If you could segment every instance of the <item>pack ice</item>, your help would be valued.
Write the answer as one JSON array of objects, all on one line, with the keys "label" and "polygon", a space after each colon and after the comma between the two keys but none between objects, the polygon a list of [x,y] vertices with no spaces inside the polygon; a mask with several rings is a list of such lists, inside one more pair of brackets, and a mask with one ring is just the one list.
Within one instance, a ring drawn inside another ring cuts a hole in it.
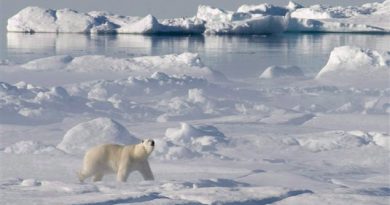
[{"label": "pack ice", "polygon": [[390,29],[389,22],[384,20],[390,17],[390,0],[379,3],[364,4],[358,7],[334,7],[323,5],[314,5],[307,8],[291,1],[287,6],[277,6],[267,3],[256,5],[242,5],[235,12],[204,5],[200,5],[195,16],[169,19],[157,19],[150,14],[144,17],[122,16],[103,11],[93,11],[86,13],[80,13],[71,9],[47,9],[36,7],[27,7],[8,19],[7,31],[12,32],[27,32],[32,33],[36,32],[73,33],[122,33],[145,34],[170,33],[183,34],[265,34],[287,32],[364,32],[387,33]]}]

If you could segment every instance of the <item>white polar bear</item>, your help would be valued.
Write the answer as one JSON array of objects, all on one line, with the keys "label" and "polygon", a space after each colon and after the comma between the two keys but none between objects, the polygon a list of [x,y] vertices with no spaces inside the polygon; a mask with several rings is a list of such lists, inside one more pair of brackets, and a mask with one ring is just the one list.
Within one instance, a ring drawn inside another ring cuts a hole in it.
[{"label": "white polar bear", "polygon": [[83,166],[80,172],[78,173],[80,182],[82,182],[89,177],[94,176],[93,181],[101,181],[104,175],[110,173],[117,173],[117,181],[126,182],[129,174],[133,171],[139,171],[145,180],[154,180],[154,177],[148,162],[147,159],[154,149],[155,142],[151,139],[147,139],[138,144],[128,145],[106,144],[97,146],[92,148],[87,151],[84,157]]}]

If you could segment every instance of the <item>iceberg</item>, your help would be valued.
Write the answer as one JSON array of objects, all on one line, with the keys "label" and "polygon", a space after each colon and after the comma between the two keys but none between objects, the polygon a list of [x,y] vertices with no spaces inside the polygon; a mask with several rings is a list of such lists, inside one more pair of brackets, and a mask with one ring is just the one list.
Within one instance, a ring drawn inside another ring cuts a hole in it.
[{"label": "iceberg", "polygon": [[92,11],[88,13],[80,13],[74,10],[68,9],[60,9],[56,10],[52,9],[46,9],[38,7],[26,7],[8,20],[7,30],[11,32],[23,32],[30,33],[39,32],[62,33],[121,33],[144,34],[167,33],[202,33],[204,29],[204,22],[193,18],[188,18],[164,20],[160,23],[154,16],[150,15],[143,17],[120,16],[103,11]]},{"label": "iceberg", "polygon": [[40,32],[63,33],[106,33],[153,34],[225,34],[246,35],[269,34],[285,32],[363,32],[390,33],[390,24],[387,20],[390,16],[390,0],[379,3],[371,3],[360,6],[336,7],[321,5],[314,5],[306,7],[291,1],[287,6],[277,6],[267,3],[255,5],[242,5],[235,12],[205,5],[200,5],[195,16],[169,19],[158,19],[150,14],[144,17],[124,16],[102,11],[93,11],[86,13],[81,13],[71,9],[46,9],[38,7],[26,7],[10,18],[8,20],[7,31],[12,32],[24,32],[29,33]]},{"label": "iceberg", "polygon": [[271,15],[267,15],[245,12],[238,12],[226,11],[218,8],[207,6],[202,5],[198,7],[197,18],[206,21],[205,27],[206,27],[205,33],[208,34],[266,34],[279,33],[283,32],[288,24],[288,19],[284,16]]}]

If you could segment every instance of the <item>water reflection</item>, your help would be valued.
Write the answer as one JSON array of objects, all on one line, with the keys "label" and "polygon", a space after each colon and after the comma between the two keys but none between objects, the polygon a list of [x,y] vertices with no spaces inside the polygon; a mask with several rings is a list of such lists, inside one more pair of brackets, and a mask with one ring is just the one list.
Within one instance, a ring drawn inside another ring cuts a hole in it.
[{"label": "water reflection", "polygon": [[198,52],[206,64],[231,76],[242,77],[249,77],[261,73],[263,69],[270,65],[281,64],[299,65],[307,74],[316,73],[325,64],[330,52],[334,47],[344,45],[355,45],[366,48],[370,48],[382,51],[389,50],[390,35],[343,34],[289,34],[265,36],[162,36],[126,35],[94,35],[72,34],[53,34],[45,33],[37,34],[7,33],[7,46],[0,49],[7,55],[3,57],[18,63],[25,62],[32,59],[55,55],[65,54],[78,55],[94,54],[123,57],[150,55],[161,55],[173,53],[192,52]]}]

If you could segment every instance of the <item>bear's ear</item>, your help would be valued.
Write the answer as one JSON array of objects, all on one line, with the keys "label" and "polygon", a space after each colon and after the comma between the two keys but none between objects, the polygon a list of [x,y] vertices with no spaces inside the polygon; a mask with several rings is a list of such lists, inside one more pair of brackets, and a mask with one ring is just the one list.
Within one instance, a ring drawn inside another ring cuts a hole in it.
[{"label": "bear's ear", "polygon": [[141,140],[141,143],[144,143],[144,140]]}]

